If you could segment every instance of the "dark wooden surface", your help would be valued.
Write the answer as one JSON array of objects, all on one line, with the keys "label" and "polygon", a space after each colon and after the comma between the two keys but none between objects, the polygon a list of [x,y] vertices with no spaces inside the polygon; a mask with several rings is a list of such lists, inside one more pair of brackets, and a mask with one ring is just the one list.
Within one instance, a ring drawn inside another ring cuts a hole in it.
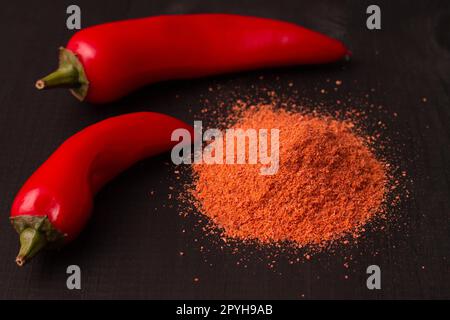
[{"label": "dark wooden surface", "polygon": [[[367,1],[246,1],[29,1],[2,2],[0,13],[0,111],[0,298],[175,298],[179,299],[202,298],[286,298],[450,298],[450,94],[450,1],[375,1],[382,8],[382,30],[371,32],[365,26]],[[323,102],[325,97],[313,89],[326,83],[326,78],[343,80],[342,89],[325,99],[338,99],[347,94],[362,96],[370,92],[369,103],[381,104],[388,112],[384,120],[390,123],[385,135],[390,137],[400,164],[414,181],[410,187],[411,199],[405,202],[397,213],[400,227],[388,227],[386,231],[369,234],[358,246],[349,248],[345,254],[354,256],[347,270],[343,265],[345,259],[341,253],[324,253],[307,262],[291,265],[282,257],[275,271],[267,268],[266,261],[250,257],[246,268],[236,265],[237,257],[222,251],[202,238],[192,219],[181,219],[167,196],[172,168],[164,163],[169,161],[168,155],[147,160],[135,166],[106,187],[97,197],[93,217],[78,240],[59,252],[45,252],[21,270],[13,263],[19,241],[8,221],[10,206],[19,187],[62,141],[82,128],[110,116],[140,110],[160,111],[192,122],[193,116],[186,109],[200,110],[204,97],[214,99],[208,88],[212,85],[222,85],[223,92],[245,90],[253,85],[270,86],[278,76],[282,85],[292,80],[295,89],[317,102]],[[112,105],[96,106],[79,103],[65,91],[37,92],[33,86],[34,80],[56,65],[56,48],[66,43],[72,33],[65,28],[65,8],[73,2],[82,7],[82,27],[120,19],[172,13],[221,12],[255,15],[291,21],[321,31],[345,41],[354,53],[353,61],[344,67],[302,68],[253,72],[191,81],[165,83],[147,87]],[[365,268],[371,264],[378,264],[382,271],[382,291],[367,291]],[[66,266],[76,264],[82,268],[82,291],[66,290]],[[206,246],[208,253],[202,253],[199,246]],[[399,116],[394,120],[389,116],[394,112]]]}]

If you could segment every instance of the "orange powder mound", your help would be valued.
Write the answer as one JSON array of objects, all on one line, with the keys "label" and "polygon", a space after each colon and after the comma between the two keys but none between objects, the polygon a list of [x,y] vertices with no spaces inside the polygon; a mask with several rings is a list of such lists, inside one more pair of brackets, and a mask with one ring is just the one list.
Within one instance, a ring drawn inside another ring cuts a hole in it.
[{"label": "orange powder mound", "polygon": [[290,112],[282,109],[276,110],[269,106],[256,106],[243,111],[232,127],[244,129],[269,129],[276,128],[280,130],[279,169],[275,175],[260,175],[261,164],[193,164],[194,182],[191,192],[195,200],[197,209],[206,216],[223,231],[224,237],[255,241],[264,244],[275,243],[287,241],[297,246],[324,244],[350,234],[356,236],[360,233],[364,225],[382,211],[382,206],[387,190],[387,175],[385,165],[376,158],[366,143],[367,139],[357,135],[352,131],[353,125],[350,121],[340,121],[327,117],[321,117]]}]

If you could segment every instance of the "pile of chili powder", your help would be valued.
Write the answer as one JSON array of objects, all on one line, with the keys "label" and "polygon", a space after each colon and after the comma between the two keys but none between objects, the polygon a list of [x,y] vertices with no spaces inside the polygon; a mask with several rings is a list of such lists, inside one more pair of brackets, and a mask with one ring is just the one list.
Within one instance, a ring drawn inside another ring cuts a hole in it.
[{"label": "pile of chili powder", "polygon": [[276,109],[269,105],[261,105],[238,110],[239,118],[233,120],[232,128],[279,129],[279,171],[274,175],[260,175],[260,164],[192,164],[193,176],[193,184],[190,192],[197,210],[208,217],[213,224],[223,233],[223,237],[246,241],[255,241],[261,244],[269,244],[287,242],[299,247],[310,245],[323,245],[348,235],[357,237],[364,229],[364,225],[383,212],[383,205],[388,187],[387,165],[375,157],[369,146],[370,137],[363,137],[354,132],[354,124],[350,121],[335,120],[331,117],[297,113],[281,109]]}]

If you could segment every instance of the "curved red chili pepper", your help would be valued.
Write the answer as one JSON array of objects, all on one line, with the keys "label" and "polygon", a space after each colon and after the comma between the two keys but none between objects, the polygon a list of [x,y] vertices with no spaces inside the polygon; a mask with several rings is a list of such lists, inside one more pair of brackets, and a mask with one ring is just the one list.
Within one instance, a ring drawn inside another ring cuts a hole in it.
[{"label": "curved red chili pepper", "polygon": [[80,99],[95,103],[103,103],[115,100],[144,85],[165,80],[191,78],[252,69],[292,65],[328,63],[339,60],[349,53],[345,46],[339,41],[291,23],[262,18],[221,14],[199,14],[195,15],[171,15],[129,20],[104,24],[84,29],[76,33],[70,40],[66,48],[60,51],[60,68],[49,76],[37,81],[36,88],[41,89],[62,86],[72,87],[72,92]]},{"label": "curved red chili pepper", "polygon": [[193,128],[179,120],[166,115],[149,112],[139,112],[110,118],[88,127],[66,140],[28,180],[21,189],[15,199],[11,211],[11,221],[20,235],[21,249],[16,261],[20,265],[37,253],[46,243],[59,241],[64,242],[74,239],[82,229],[89,218],[95,193],[106,183],[118,174],[139,160],[170,150],[177,142],[171,141],[171,133],[178,128],[185,128],[193,134]]}]

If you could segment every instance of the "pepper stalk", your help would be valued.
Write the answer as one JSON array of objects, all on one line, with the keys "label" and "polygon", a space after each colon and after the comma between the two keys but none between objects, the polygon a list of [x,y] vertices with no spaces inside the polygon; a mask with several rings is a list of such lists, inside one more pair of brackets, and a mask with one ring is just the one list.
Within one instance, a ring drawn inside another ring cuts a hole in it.
[{"label": "pepper stalk", "polygon": [[18,255],[16,258],[16,262],[18,266],[23,266],[26,261],[30,259],[43,248],[44,248],[47,243],[47,238],[46,240],[45,234],[40,231],[33,228],[27,228],[20,233],[20,250]]},{"label": "pepper stalk", "polygon": [[83,101],[87,94],[89,86],[89,81],[88,81],[82,64],[75,54],[71,51],[60,46],[59,51],[59,65],[58,69],[46,76],[36,81],[35,86],[38,90],[49,89],[61,87],[70,88],[73,95],[81,101]]},{"label": "pepper stalk", "polygon": [[10,219],[12,224],[19,235],[20,245],[20,249],[15,261],[18,266],[22,266],[44,248],[50,245],[54,246],[63,243],[66,236],[55,228],[48,219],[48,216],[37,216],[23,215],[21,216],[15,216]]}]

